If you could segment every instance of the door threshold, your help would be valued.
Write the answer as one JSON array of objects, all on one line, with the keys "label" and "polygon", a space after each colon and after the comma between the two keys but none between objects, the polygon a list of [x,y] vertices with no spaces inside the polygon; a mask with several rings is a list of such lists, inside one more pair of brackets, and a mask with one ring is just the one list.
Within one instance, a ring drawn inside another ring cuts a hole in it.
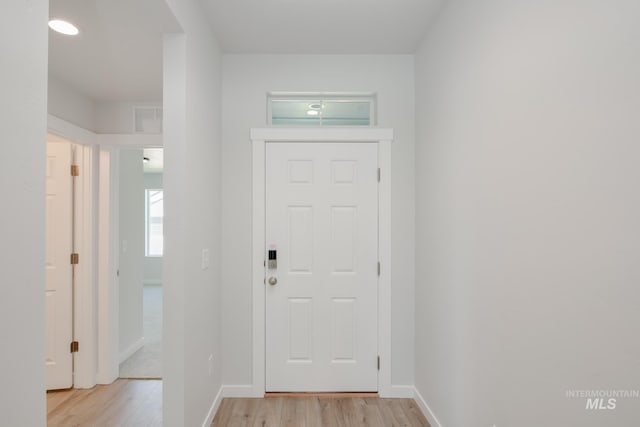
[{"label": "door threshold", "polygon": [[322,398],[378,398],[379,396],[378,392],[305,392],[265,392],[264,397],[267,398],[279,398],[277,397],[294,398],[315,397]]}]

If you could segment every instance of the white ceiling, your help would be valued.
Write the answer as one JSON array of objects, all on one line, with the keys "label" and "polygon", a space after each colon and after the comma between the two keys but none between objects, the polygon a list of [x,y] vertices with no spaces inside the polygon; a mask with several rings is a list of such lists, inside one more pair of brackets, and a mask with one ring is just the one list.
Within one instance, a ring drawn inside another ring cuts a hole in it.
[{"label": "white ceiling", "polygon": [[245,53],[373,54],[413,53],[424,36],[428,26],[445,0],[200,0],[204,5],[224,52]]},{"label": "white ceiling", "polygon": [[113,101],[160,101],[162,97],[162,33],[180,31],[178,24],[163,0],[50,0],[49,16],[71,21],[81,30],[78,36],[65,36],[49,30],[49,70],[52,75],[82,93],[96,100]]},{"label": "white ceiling", "polygon": [[[352,54],[413,53],[444,0],[200,0],[204,7],[224,52],[237,53],[348,53]],[[179,32],[180,28],[164,0],[50,0],[50,16],[72,21],[80,28],[80,35],[71,38],[49,31],[49,68],[52,75],[81,93],[100,101],[159,102],[162,97],[162,33]]]},{"label": "white ceiling", "polygon": [[143,158],[150,159],[146,162],[143,162],[143,171],[146,173],[162,173],[164,164],[163,155],[164,150],[161,148],[147,148],[143,150]]}]

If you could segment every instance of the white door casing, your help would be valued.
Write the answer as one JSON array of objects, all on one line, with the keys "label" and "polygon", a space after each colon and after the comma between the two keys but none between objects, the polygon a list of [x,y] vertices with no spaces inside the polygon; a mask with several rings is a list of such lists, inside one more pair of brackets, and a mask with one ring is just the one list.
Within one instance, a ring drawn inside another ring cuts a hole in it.
[{"label": "white door casing", "polygon": [[77,148],[76,154],[81,176],[76,178],[76,248],[80,255],[80,262],[75,268],[76,287],[75,304],[74,336],[80,344],[80,351],[74,354],[74,388],[90,388],[97,384],[111,384],[118,376],[118,302],[117,269],[119,249],[117,232],[118,226],[117,210],[118,187],[116,154],[119,147],[153,148],[163,146],[162,134],[96,134],[57,117],[48,114],[48,132],[74,144]]},{"label": "white door casing", "polygon": [[72,267],[70,263],[70,257],[72,250],[72,189],[70,169],[71,161],[71,144],[62,142],[47,142],[46,176],[46,257],[45,261],[46,277],[45,303],[46,311],[46,390],[69,388],[73,385],[72,363],[73,359],[70,350],[70,344],[72,340]]},{"label": "white door casing", "polygon": [[267,269],[266,304],[266,391],[285,392],[366,392],[377,391],[378,201],[378,143],[267,143],[266,154],[266,250],[276,250],[278,266]]},{"label": "white door casing", "polygon": [[266,322],[265,313],[266,303],[265,266],[266,255],[265,209],[266,145],[273,142],[295,142],[299,143],[326,142],[346,143],[351,142],[375,142],[378,147],[378,163],[382,173],[378,186],[378,256],[381,267],[378,279],[378,317],[377,334],[378,354],[380,358],[378,374],[378,392],[381,397],[393,397],[391,385],[391,318],[390,314],[391,286],[391,232],[391,144],[393,140],[393,130],[388,128],[358,127],[328,127],[324,128],[302,127],[295,128],[277,127],[251,129],[252,151],[252,247],[252,273],[253,353],[252,384],[249,390],[245,386],[227,387],[226,394],[231,397],[262,397],[266,391],[265,382]]}]

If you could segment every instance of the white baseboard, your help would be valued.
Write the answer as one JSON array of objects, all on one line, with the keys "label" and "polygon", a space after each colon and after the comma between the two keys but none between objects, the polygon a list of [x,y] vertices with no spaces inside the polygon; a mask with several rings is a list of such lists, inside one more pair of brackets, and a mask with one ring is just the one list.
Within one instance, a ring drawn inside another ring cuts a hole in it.
[{"label": "white baseboard", "polygon": [[263,395],[256,396],[253,385],[225,385],[221,388],[223,388],[223,397],[236,398],[244,398],[263,397]]},{"label": "white baseboard", "polygon": [[[391,385],[390,390],[390,396],[388,397],[395,398],[415,398],[415,387],[412,385]],[[384,395],[380,397],[385,397]]]},{"label": "white baseboard", "polygon": [[414,398],[416,402],[432,427],[442,427],[442,426],[431,409],[426,402],[418,390],[414,386],[414,391],[415,393]]},{"label": "white baseboard", "polygon": [[146,279],[144,280],[143,281],[143,286],[161,286],[162,284],[162,283],[161,279]]},{"label": "white baseboard", "polygon": [[123,362],[133,355],[133,354],[144,346],[145,341],[144,337],[141,337],[132,344],[126,349],[119,354],[119,364]]},{"label": "white baseboard", "polygon": [[224,386],[221,386],[219,389],[217,394],[211,406],[207,416],[205,420],[202,425],[202,427],[209,427],[211,424],[219,407],[223,397]]}]

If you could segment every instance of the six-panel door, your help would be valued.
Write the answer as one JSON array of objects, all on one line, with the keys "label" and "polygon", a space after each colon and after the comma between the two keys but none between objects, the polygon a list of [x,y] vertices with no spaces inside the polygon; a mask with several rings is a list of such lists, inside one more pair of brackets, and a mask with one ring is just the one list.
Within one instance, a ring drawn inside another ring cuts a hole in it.
[{"label": "six-panel door", "polygon": [[352,391],[377,391],[378,183],[378,143],[267,143],[266,148],[266,251],[275,250],[277,254],[277,268],[267,268],[266,295],[266,390],[271,392],[290,391],[313,392]]}]

